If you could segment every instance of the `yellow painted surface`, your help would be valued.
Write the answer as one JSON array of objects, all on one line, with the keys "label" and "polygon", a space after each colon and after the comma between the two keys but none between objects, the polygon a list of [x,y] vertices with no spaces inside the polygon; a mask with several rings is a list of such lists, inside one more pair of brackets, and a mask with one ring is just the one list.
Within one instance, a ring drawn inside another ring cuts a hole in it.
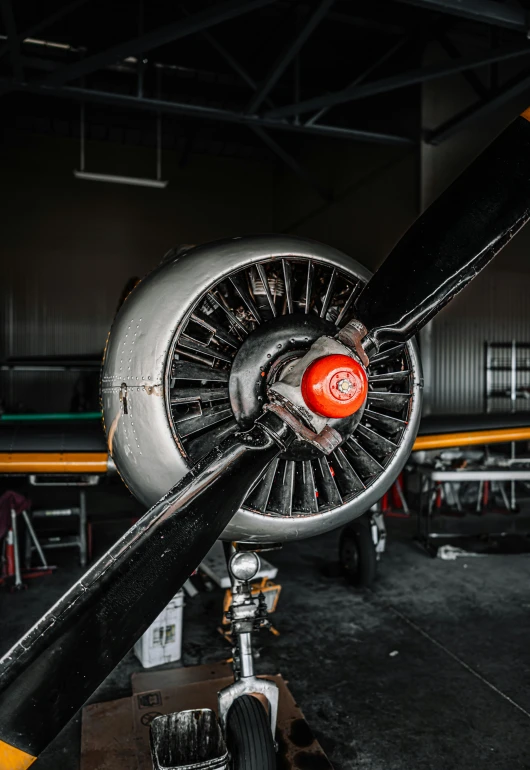
[{"label": "yellow painted surface", "polygon": [[413,446],[413,451],[432,449],[437,449],[460,446],[465,446],[480,445],[494,443],[505,443],[513,441],[530,440],[530,427],[517,428],[511,428],[487,430],[457,433],[452,433],[418,436]]},{"label": "yellow painted surface", "polygon": [[31,766],[36,760],[37,758],[0,740],[0,770],[25,770]]},{"label": "yellow painted surface", "polygon": [[34,474],[43,473],[107,473],[108,453],[0,453],[0,473],[30,473]]},{"label": "yellow painted surface", "polygon": [[528,121],[530,121],[530,108],[529,106],[522,114],[521,112],[521,117],[525,118]]}]

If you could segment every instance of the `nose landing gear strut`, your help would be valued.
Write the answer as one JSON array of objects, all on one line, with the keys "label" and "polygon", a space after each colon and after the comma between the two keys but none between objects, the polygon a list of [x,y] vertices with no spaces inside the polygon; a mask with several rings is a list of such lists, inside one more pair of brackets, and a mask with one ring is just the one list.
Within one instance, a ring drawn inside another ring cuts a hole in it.
[{"label": "nose landing gear strut", "polygon": [[[251,582],[260,570],[260,560],[256,551],[238,550],[236,545],[227,546],[229,572],[232,584],[232,602],[227,614],[230,624],[230,637],[234,640],[233,657],[234,682],[218,692],[218,717],[209,709],[184,711],[154,719],[151,725],[151,745],[153,764],[156,770],[229,770],[276,770],[276,746],[274,738],[277,723],[279,692],[276,682],[255,675],[253,655],[253,634],[261,629],[270,626],[264,595],[252,596]],[[178,747],[173,746],[178,735]]]}]

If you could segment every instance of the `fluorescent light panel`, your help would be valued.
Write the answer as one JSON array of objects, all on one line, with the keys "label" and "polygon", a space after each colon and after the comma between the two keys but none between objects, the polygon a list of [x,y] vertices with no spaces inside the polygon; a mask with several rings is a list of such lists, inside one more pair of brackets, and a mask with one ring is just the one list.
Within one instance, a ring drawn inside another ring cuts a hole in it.
[{"label": "fluorescent light panel", "polygon": [[82,179],[112,183],[123,184],[146,187],[157,188],[161,189],[166,187],[168,183],[168,180],[158,180],[146,178],[140,178],[125,176],[113,175],[74,170],[74,177]]}]

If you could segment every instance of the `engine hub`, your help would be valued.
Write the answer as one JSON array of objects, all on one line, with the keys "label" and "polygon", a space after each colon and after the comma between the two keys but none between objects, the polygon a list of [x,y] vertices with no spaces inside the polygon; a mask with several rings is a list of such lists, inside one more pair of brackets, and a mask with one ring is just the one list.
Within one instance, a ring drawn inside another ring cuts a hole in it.
[{"label": "engine hub", "polygon": [[[229,386],[230,403],[235,417],[241,429],[246,430],[252,426],[268,400],[267,387],[277,380],[286,365],[295,359],[303,356],[317,339],[324,335],[332,335],[336,333],[335,325],[317,316],[292,314],[277,317],[254,330],[245,340],[234,359],[230,373]],[[310,459],[318,456],[318,450],[302,441],[296,440],[285,455],[285,459],[298,460]]]},{"label": "engine hub", "polygon": [[350,417],[362,407],[365,402],[368,391],[368,380],[364,369],[359,363],[349,356],[337,354],[332,354],[317,359],[310,364],[303,375],[302,384],[302,394],[305,402],[312,411],[324,417],[333,418],[339,418]]},{"label": "engine hub", "polygon": [[230,372],[229,387],[230,403],[236,419],[240,427],[245,430],[249,429],[260,414],[267,399],[267,386],[276,380],[284,367],[290,361],[304,355],[318,338],[324,335],[333,335],[337,332],[334,324],[315,316],[296,314],[278,316],[254,330],[245,340],[234,358]]},{"label": "engine hub", "polygon": [[[316,316],[304,316],[292,314],[278,317],[259,327],[248,336],[236,355],[231,368],[229,383],[230,402],[235,417],[241,429],[246,430],[250,428],[268,400],[267,387],[277,381],[285,367],[294,360],[303,357],[317,339],[327,335],[333,337],[336,333],[336,325]],[[366,398],[367,390],[366,374],[357,362],[345,356],[327,356],[326,359],[345,359],[342,366],[333,370],[349,383],[350,376],[353,384],[350,392],[340,392],[337,398],[329,397],[335,401],[335,413],[323,416],[330,417],[329,424],[345,437],[352,433],[359,421]],[[297,438],[282,457],[291,460],[305,460],[317,458],[320,452],[308,443]],[[338,383],[333,383],[333,387],[337,390]],[[360,376],[355,366],[362,370]]]}]

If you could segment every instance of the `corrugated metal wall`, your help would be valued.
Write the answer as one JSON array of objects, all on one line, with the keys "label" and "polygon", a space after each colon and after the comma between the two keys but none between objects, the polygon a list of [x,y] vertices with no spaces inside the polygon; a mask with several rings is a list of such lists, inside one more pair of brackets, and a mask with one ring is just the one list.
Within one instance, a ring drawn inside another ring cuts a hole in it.
[{"label": "corrugated metal wall", "polygon": [[[519,342],[530,342],[530,274],[497,271],[489,267],[473,281],[432,323],[431,342],[431,354],[430,411],[435,414],[483,412],[484,374],[484,341],[505,342],[514,339]],[[522,373],[520,383],[530,387],[530,372]],[[498,406],[508,411],[510,407],[509,401],[502,399]],[[521,402],[519,408],[529,409],[530,403]]]},{"label": "corrugated metal wall", "polygon": [[[423,351],[426,396],[424,412],[443,413],[481,412],[483,408],[484,382],[484,341],[501,342],[509,341],[530,342],[530,225],[518,233],[498,257],[438,316],[421,336],[422,345],[427,342],[429,349]],[[438,146],[424,142],[421,146],[421,184],[423,209],[430,205],[465,168],[526,105],[524,94],[516,97],[488,115],[488,119],[471,123]],[[476,102],[476,94],[465,78],[459,75],[425,83],[422,88],[422,128],[428,131],[436,128]],[[426,50],[424,65],[447,63],[449,56],[438,43],[430,43]],[[499,72],[501,79],[513,76],[512,65],[501,64]],[[487,83],[488,72],[485,67],[478,75]],[[500,407],[509,410],[510,402],[504,399]],[[529,408],[530,403],[520,402],[518,407]],[[485,37],[484,46],[490,45]]]},{"label": "corrugated metal wall", "polygon": [[[20,134],[6,136],[7,141],[0,145],[1,186],[4,191],[0,245],[0,360],[8,356],[101,354],[123,287],[132,276],[142,276],[155,267],[168,249],[180,243],[197,243],[249,232],[266,232],[272,229],[272,193],[273,167],[248,160],[193,156],[185,168],[179,167],[179,154],[165,152],[164,170],[171,182],[165,190],[75,180],[72,172],[78,161],[77,141]],[[0,397],[10,410],[21,404],[25,410],[50,412],[69,410],[78,373],[58,372],[0,372]],[[152,150],[89,143],[87,151],[92,169],[149,176],[154,161]]]},{"label": "corrugated metal wall", "polygon": [[[0,287],[0,349],[2,357],[23,356],[102,354],[107,333],[120,294],[115,290],[116,280],[98,286],[97,291],[82,291],[82,281],[76,281],[76,297],[69,292],[69,279],[61,275],[60,269],[52,270],[49,264],[36,260],[24,266],[20,264],[4,265]],[[0,376],[0,395],[9,410],[17,409],[49,412],[70,410],[75,386],[81,376],[92,391],[97,390],[97,373],[27,371],[1,371]],[[91,408],[98,406],[96,399]]]}]

